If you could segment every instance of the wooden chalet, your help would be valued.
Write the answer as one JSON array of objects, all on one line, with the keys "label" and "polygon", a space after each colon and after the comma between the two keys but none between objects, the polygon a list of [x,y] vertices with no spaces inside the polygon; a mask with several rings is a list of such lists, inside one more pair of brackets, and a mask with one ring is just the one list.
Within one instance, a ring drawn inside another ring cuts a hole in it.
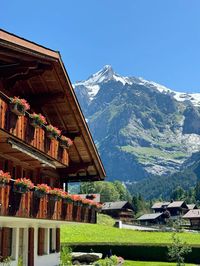
[{"label": "wooden chalet", "polygon": [[145,214],[141,216],[136,220],[142,225],[147,225],[145,226],[154,225],[165,224],[166,220],[164,213],[157,213],[159,212],[155,213]]},{"label": "wooden chalet", "polygon": [[186,203],[184,202],[186,201],[174,201],[170,203],[167,207],[167,209],[170,213],[171,217],[175,217],[184,215],[188,210],[188,207]]},{"label": "wooden chalet", "polygon": [[186,213],[189,209],[190,208],[196,208],[196,205],[194,204],[190,204],[188,205],[184,202],[186,201],[172,201],[170,202],[158,202],[154,203],[152,207],[150,208],[152,209],[154,213],[159,213],[167,211],[165,210],[169,211],[170,215],[173,219],[173,217],[181,216]]},{"label": "wooden chalet", "polygon": [[[16,266],[19,258],[23,259],[23,265],[34,266],[47,266],[58,265],[60,246],[60,225],[69,222],[79,222],[96,223],[97,206],[82,201],[63,192],[63,188],[66,192],[68,182],[100,181],[104,179],[105,173],[103,166],[74,92],[59,52],[49,49],[4,31],[0,29],[0,172],[0,256],[1,260],[11,256],[11,265]],[[18,100],[25,99],[30,105],[30,109],[21,114],[16,113],[23,110],[17,107],[13,98],[18,96]],[[41,114],[46,118],[47,122],[35,127],[32,122],[32,113]],[[60,134],[49,136],[47,128],[49,124],[61,130]],[[51,188],[40,196],[36,193],[42,183],[47,185]],[[69,139],[74,143],[70,147],[61,145],[62,141],[62,135],[68,140],[65,144],[69,144]],[[7,171],[12,179],[1,180],[2,176],[6,176]],[[33,184],[28,183],[24,184],[22,178],[30,180]]]},{"label": "wooden chalet", "polygon": [[132,204],[127,201],[119,201],[117,202],[105,202],[102,206],[102,213],[106,214],[112,217],[112,218],[120,220],[126,223],[131,223],[133,222],[134,214],[134,208]]},{"label": "wooden chalet", "polygon": [[189,210],[183,217],[183,219],[186,219],[190,221],[190,224],[192,229],[196,229],[200,230],[200,209],[191,209],[193,210]]},{"label": "wooden chalet", "polygon": [[154,212],[155,213],[159,213],[164,212],[167,208],[167,206],[171,203],[169,202],[156,202],[156,204],[155,202],[151,208]]}]

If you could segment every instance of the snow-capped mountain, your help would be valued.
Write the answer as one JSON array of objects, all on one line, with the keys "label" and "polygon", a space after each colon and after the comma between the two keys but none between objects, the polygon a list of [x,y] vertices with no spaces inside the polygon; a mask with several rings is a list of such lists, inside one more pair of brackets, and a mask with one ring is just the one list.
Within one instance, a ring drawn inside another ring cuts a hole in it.
[{"label": "snow-capped mountain", "polygon": [[83,86],[87,88],[89,96],[89,100],[92,101],[97,94],[100,88],[99,84],[105,83],[112,80],[115,81],[120,82],[124,85],[127,84],[131,85],[134,84],[143,85],[156,90],[160,91],[160,92],[172,95],[176,100],[182,102],[186,101],[190,101],[194,106],[200,106],[200,93],[188,93],[178,92],[168,88],[155,82],[146,80],[140,77],[139,78],[133,77],[127,77],[121,76],[113,71],[112,67],[109,65],[105,65],[101,70],[96,73],[92,75],[85,81],[76,82],[73,87],[76,87]]},{"label": "snow-capped mountain", "polygon": [[[74,84],[74,88],[100,153],[106,169],[107,174],[110,179],[120,179],[126,182],[136,182],[158,176],[169,176],[179,172],[186,168],[187,162],[191,156],[198,158],[192,155],[200,151],[200,93],[190,94],[178,92],[174,91],[154,82],[145,80],[141,78],[121,76],[114,71],[111,66],[107,65],[102,69],[87,79]],[[188,178],[188,185],[195,181]],[[192,160],[190,160],[190,165],[192,164]]]}]

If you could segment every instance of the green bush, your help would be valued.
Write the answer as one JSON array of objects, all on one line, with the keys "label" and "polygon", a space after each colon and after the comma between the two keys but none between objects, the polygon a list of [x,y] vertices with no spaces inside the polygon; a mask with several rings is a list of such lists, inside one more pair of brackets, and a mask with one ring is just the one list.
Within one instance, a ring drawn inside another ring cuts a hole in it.
[{"label": "green bush", "polygon": [[111,256],[109,259],[107,256],[107,258],[99,260],[93,265],[95,266],[116,266],[118,264],[118,260],[117,256]]},{"label": "green bush", "polygon": [[60,262],[59,266],[73,265],[72,264],[72,249],[68,246],[64,245],[66,246],[62,246],[61,248],[60,257]]}]

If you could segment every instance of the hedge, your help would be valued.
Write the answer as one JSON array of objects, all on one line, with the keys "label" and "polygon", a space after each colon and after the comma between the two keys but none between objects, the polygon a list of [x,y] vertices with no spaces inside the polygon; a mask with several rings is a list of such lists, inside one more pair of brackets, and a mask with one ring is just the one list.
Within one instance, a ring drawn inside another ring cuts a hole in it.
[{"label": "hedge", "polygon": [[[73,248],[71,249],[75,252],[91,252],[91,251],[99,253],[103,253],[104,257],[111,254],[115,255],[120,256],[128,260],[153,261],[160,261],[165,262],[169,261],[168,253],[168,249],[166,245],[144,244],[135,244],[103,243],[65,243],[62,245],[68,245]],[[192,252],[187,255],[185,259],[186,262],[191,263],[200,263],[200,246],[194,246],[190,248],[192,248]]]}]

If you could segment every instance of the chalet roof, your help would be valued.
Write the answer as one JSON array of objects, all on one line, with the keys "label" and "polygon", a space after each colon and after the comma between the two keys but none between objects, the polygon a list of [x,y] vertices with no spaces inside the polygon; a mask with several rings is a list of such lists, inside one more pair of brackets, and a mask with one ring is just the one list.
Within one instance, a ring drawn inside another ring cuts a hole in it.
[{"label": "chalet roof", "polygon": [[196,204],[187,204],[188,209],[190,210],[197,209],[197,208]]},{"label": "chalet roof", "polygon": [[1,78],[6,86],[2,87],[0,82],[0,90],[10,97],[19,96],[26,99],[30,104],[34,111],[44,114],[49,123],[57,127],[62,130],[62,134],[72,139],[74,144],[69,150],[69,167],[64,168],[59,170],[65,181],[72,182],[94,180],[103,180],[106,174],[99,155],[82,112],[77,99],[70,80],[62,60],[60,53],[24,39],[0,29],[0,48]]},{"label": "chalet roof", "polygon": [[186,219],[199,218],[200,220],[200,209],[192,209],[194,210],[190,210],[182,217]]},{"label": "chalet roof", "polygon": [[149,214],[145,214],[139,217],[137,220],[154,220],[162,215],[162,213],[151,213]]},{"label": "chalet roof", "polygon": [[185,202],[186,201],[174,201],[170,203],[167,207],[168,208],[173,208],[186,207],[187,209],[187,206]]},{"label": "chalet roof", "polygon": [[126,204],[129,209],[131,209],[129,208],[133,209],[133,206],[127,201],[120,201],[116,202],[107,202],[103,203],[102,208],[102,210],[116,210],[120,209],[118,210],[122,209]]},{"label": "chalet roof", "polygon": [[156,209],[159,208],[157,209],[162,208],[169,205],[171,203],[169,202],[158,202],[154,203],[154,205],[150,208],[154,209]]}]

